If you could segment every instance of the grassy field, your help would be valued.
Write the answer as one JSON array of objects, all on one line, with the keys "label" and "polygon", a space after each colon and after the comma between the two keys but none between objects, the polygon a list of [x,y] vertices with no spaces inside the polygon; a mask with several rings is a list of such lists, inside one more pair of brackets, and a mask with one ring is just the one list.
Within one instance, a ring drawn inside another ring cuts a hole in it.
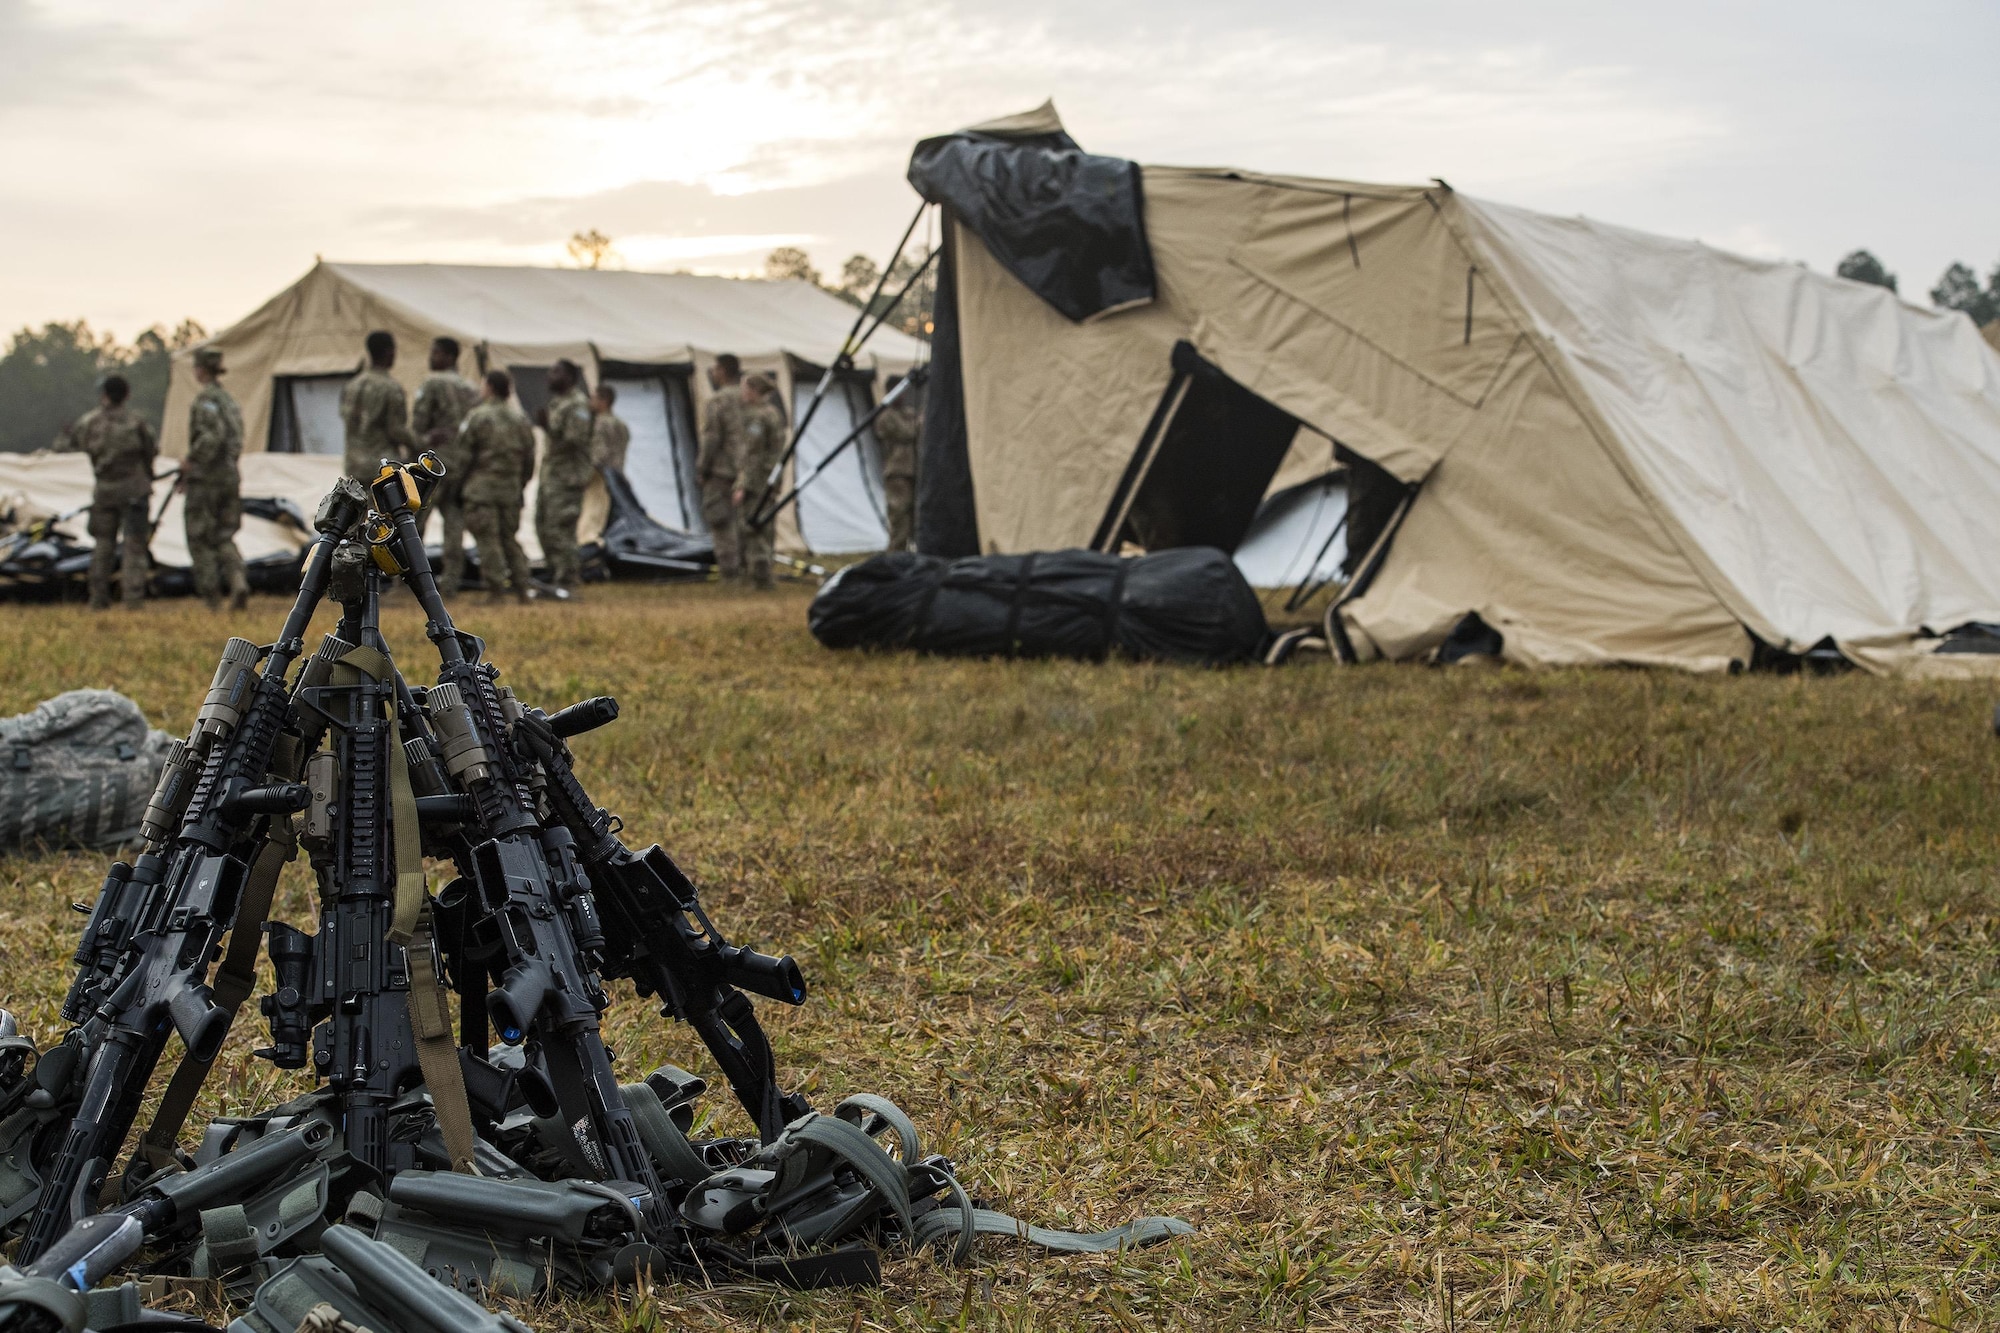
[{"label": "grassy field", "polygon": [[[574,608],[464,609],[524,698],[551,706],[605,690],[624,701],[624,721],[577,744],[585,777],[639,839],[661,839],[703,883],[713,914],[737,940],[796,953],[816,992],[801,1012],[763,1005],[785,1069],[824,1106],[853,1090],[891,1096],[998,1206],[1052,1225],[1104,1228],[1153,1211],[1196,1222],[1193,1241],[1121,1257],[1051,1259],[992,1242],[970,1272],[899,1260],[875,1293],[663,1288],[637,1306],[541,1310],[538,1325],[846,1330],[941,1328],[1966,1328],[1992,1319],[2000,1219],[1994,780],[1989,687],[1873,680],[1329,667],[1323,658],[1280,671],[957,662],[830,654],[804,632],[805,594],[617,588]],[[83,683],[124,689],[169,731],[188,726],[226,630],[269,635],[281,608],[263,599],[244,617],[210,618],[188,603],[92,618],[78,609],[6,609],[0,713]],[[52,1033],[76,919],[65,904],[94,894],[102,858],[64,855],[0,862],[0,992],[34,1032]],[[629,1075],[665,1059],[704,1069],[698,1045],[628,998],[610,1023]],[[262,1023],[241,1021],[209,1110],[239,1110],[281,1096],[285,1079],[246,1058]],[[426,649],[406,601],[388,619],[415,676]]]}]

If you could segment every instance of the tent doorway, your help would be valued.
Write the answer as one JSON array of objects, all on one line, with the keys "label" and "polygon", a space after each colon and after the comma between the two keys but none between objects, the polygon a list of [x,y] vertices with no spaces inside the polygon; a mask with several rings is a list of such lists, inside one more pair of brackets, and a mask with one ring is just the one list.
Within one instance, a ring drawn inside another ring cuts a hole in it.
[{"label": "tent doorway", "polygon": [[1233,553],[1234,561],[1252,587],[1261,589],[1308,588],[1342,580],[1350,573],[1346,538],[1349,518],[1348,475],[1345,471],[1332,471],[1273,493],[1261,503],[1250,528]]},{"label": "tent doorway", "polygon": [[617,391],[613,411],[631,430],[625,473],[636,498],[649,516],[662,525],[695,534],[705,533],[696,468],[697,438],[691,395],[691,365],[643,365],[608,361],[600,364],[600,381]]},{"label": "tent doorway", "polygon": [[1128,465],[1092,543],[1094,550],[1115,551],[1128,542],[1149,550],[1208,545],[1233,552],[1244,537],[1300,426],[1297,419],[1230,379],[1183,340],[1172,351],[1172,377]]},{"label": "tent doorway", "polygon": [[546,408],[551,396],[548,387],[549,366],[510,365],[507,369],[513,382],[515,403],[530,421],[540,425],[539,416]]},{"label": "tent doorway", "polygon": [[343,455],[345,444],[345,429],[340,410],[341,393],[352,374],[275,377],[274,396],[267,447],[270,452],[333,455]]},{"label": "tent doorway", "polygon": [[[832,461],[797,498],[797,520],[805,546],[815,553],[832,555],[882,551],[889,545],[880,446],[870,429]],[[811,477],[874,406],[872,370],[838,374],[799,442],[792,469],[796,479]],[[794,359],[792,422],[803,414],[822,375],[822,368]]]}]

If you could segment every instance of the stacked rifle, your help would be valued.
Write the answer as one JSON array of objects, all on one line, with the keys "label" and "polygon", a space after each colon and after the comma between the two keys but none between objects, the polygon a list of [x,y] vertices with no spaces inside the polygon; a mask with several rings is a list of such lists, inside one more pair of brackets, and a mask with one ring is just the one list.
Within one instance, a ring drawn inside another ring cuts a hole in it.
[{"label": "stacked rifle", "polygon": [[[781,1085],[749,995],[799,1005],[807,989],[795,962],[728,943],[705,913],[693,884],[658,845],[635,852],[578,780],[568,741],[617,718],[614,700],[594,698],[549,715],[521,703],[443,605],[424,555],[415,516],[444,472],[432,456],[386,464],[368,489],[344,478],[320,507],[297,598],[274,644],[230,640],[189,736],[171,751],[143,825],[143,852],[111,868],[81,936],[61,1041],[41,1051],[0,1020],[0,1225],[22,1235],[12,1267],[0,1268],[0,1328],[77,1330],[130,1321],[136,1288],[90,1289],[146,1251],[149,1272],[219,1280],[248,1306],[231,1333],[291,1333],[295,1328],[520,1329],[472,1298],[605,1288],[645,1277],[761,1277],[806,1287],[874,1282],[883,1248],[945,1246],[963,1262],[977,1233],[1019,1234],[1056,1250],[1104,1250],[1184,1233],[1184,1223],[1150,1218],[1098,1236],[1048,1232],[974,1206],[945,1158],[924,1155],[914,1125],[888,1101],[857,1095],[824,1116]],[[702,1079],[671,1065],[621,1084],[599,1027],[617,979],[694,1029],[758,1132],[754,1139],[694,1135]],[[185,1119],[254,983],[261,941],[276,981],[260,1003],[271,1039],[256,1055],[285,1070],[311,1070],[315,1090],[280,1106],[211,1123],[192,1155],[177,1146]],[[438,665],[435,684],[412,686],[379,628],[379,597],[391,579],[415,594]],[[321,898],[316,932],[267,919],[279,872],[303,851]],[[173,1034],[184,1053],[124,1170],[113,1173]],[[323,600],[339,604],[338,625],[309,656],[304,635]],[[425,858],[456,873],[433,895]]]}]

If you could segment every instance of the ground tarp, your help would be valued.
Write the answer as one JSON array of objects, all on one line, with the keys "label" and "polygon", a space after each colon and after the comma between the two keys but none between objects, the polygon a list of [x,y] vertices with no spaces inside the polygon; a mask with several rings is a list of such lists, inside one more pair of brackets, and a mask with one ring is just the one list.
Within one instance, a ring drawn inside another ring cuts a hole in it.
[{"label": "ground tarp", "polygon": [[[341,472],[341,458],[322,455],[247,453],[240,459],[241,494],[246,502],[261,499],[287,500],[306,526],[245,513],[235,543],[246,562],[295,558],[311,540],[310,521]],[[56,529],[84,549],[92,545],[87,529],[93,478],[88,459],[79,453],[0,454],[0,512],[14,510],[24,517],[70,515]],[[156,566],[188,568],[183,501],[178,495],[171,496],[173,459],[161,459],[150,512],[161,516],[150,548]],[[580,527],[580,539],[586,543],[599,540],[609,510],[601,481],[592,485]],[[531,560],[540,560],[541,551],[533,529],[534,483],[529,484],[518,539]],[[425,535],[434,545],[441,537],[441,527],[434,519]]]}]

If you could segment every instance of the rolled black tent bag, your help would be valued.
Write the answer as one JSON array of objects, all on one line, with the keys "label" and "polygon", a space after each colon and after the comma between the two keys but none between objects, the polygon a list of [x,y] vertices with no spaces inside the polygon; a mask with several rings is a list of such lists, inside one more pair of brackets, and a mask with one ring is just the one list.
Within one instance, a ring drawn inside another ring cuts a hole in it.
[{"label": "rolled black tent bag", "polygon": [[1260,604],[1227,553],[1196,546],[1129,558],[1083,550],[943,559],[906,552],[887,553],[836,573],[815,597],[808,615],[812,634],[829,648],[904,648],[945,655],[1102,659],[1116,652],[1130,659],[1219,664],[1256,660],[1269,634]]}]

